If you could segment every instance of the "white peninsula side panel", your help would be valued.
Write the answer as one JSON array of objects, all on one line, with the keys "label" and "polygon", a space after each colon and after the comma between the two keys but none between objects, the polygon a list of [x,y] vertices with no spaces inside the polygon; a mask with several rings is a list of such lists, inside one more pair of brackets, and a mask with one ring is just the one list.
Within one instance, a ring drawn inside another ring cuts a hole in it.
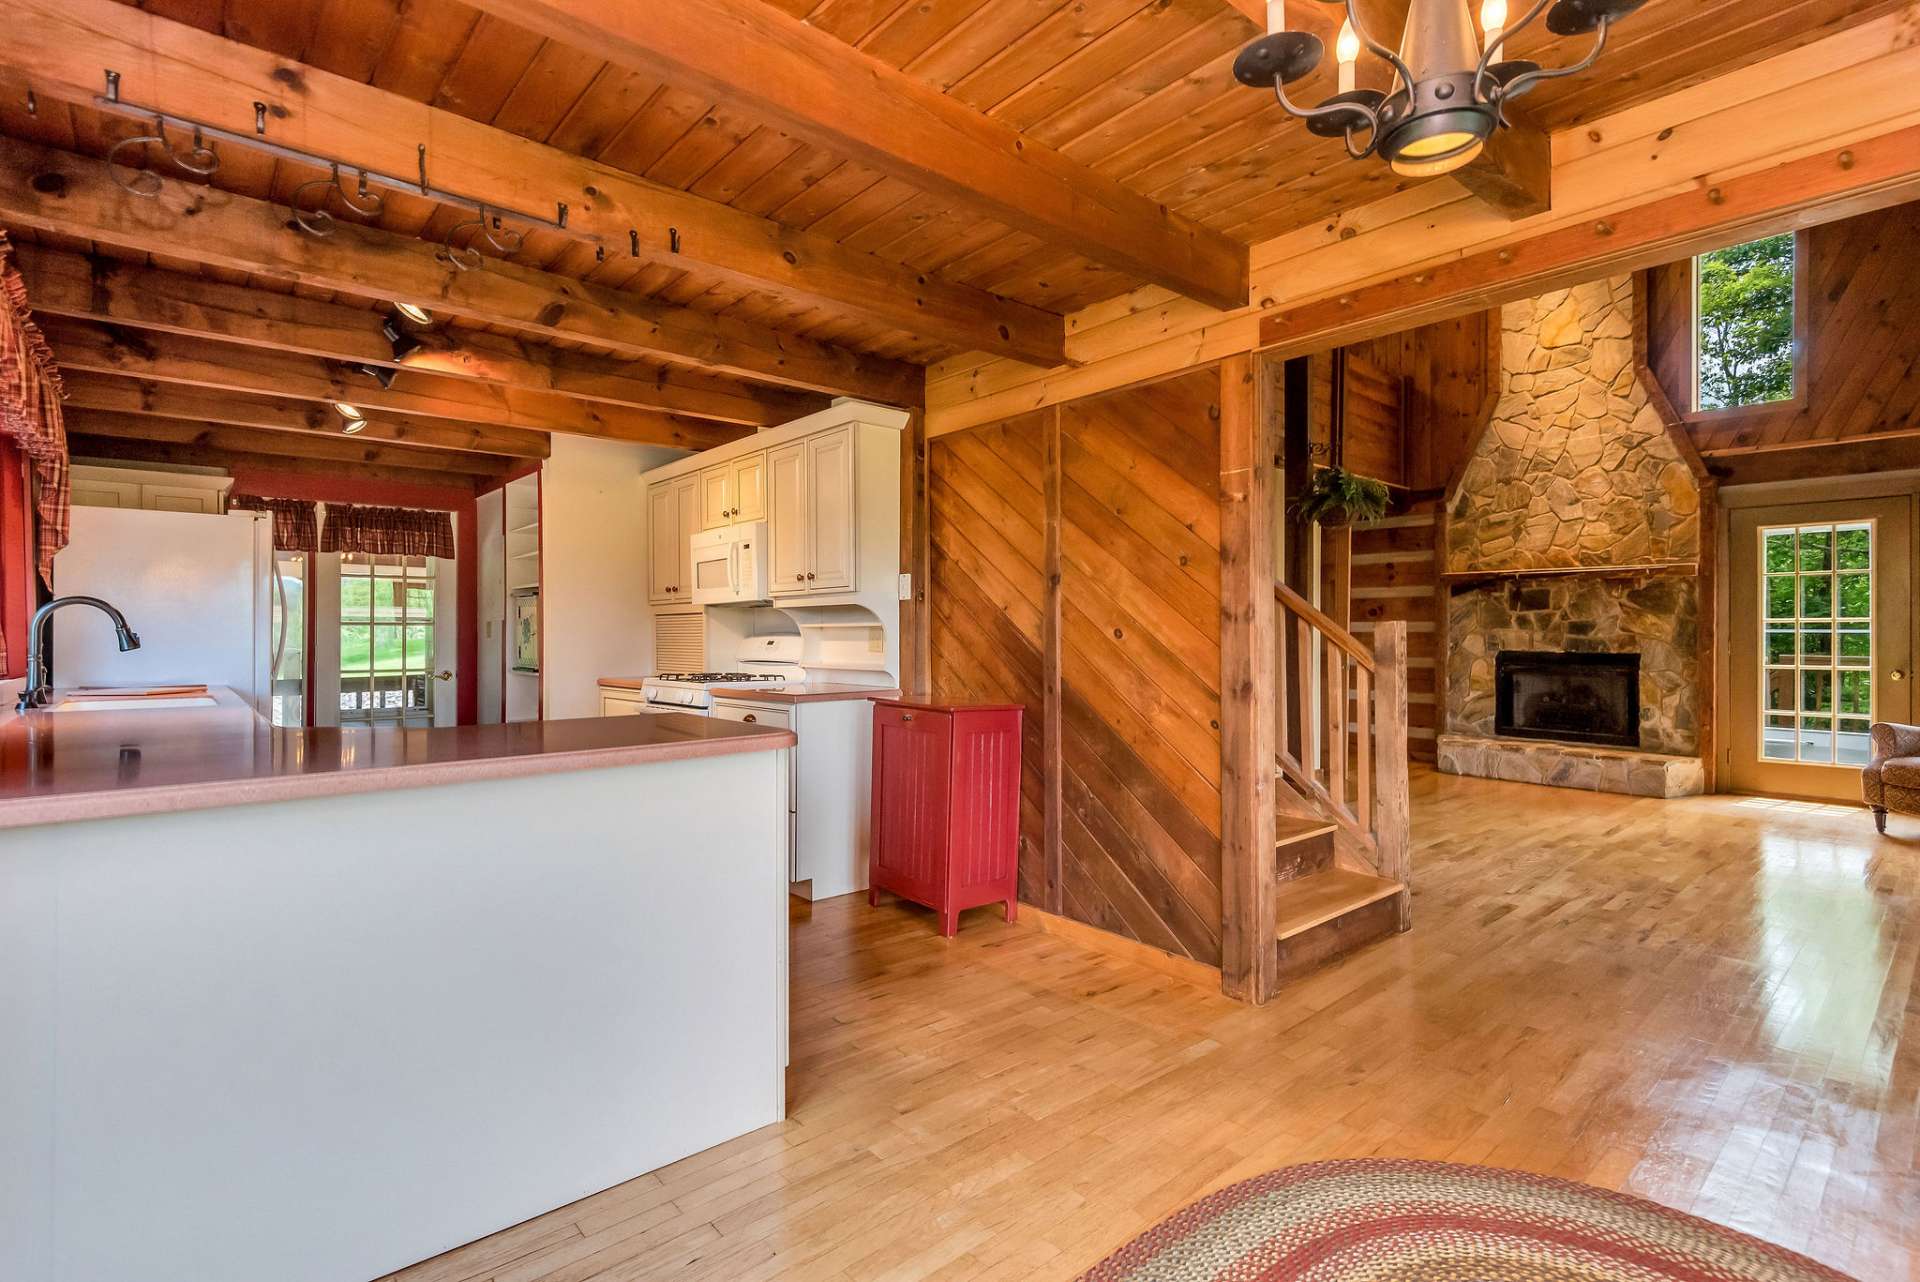
[{"label": "white peninsula side panel", "polygon": [[355,1282],[378,1277],[780,1119],[784,1110],[787,752],[770,751],[0,832],[0,1278],[62,1282]]}]

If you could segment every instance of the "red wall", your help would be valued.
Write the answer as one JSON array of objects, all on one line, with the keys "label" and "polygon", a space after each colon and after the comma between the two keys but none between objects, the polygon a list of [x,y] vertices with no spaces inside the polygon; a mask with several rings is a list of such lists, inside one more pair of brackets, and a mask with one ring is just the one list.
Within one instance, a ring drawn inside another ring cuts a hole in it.
[{"label": "red wall", "polygon": [[10,679],[24,676],[30,643],[26,632],[38,599],[36,560],[33,546],[34,532],[23,455],[10,443],[0,442],[0,637],[5,637],[5,661],[0,678]]},{"label": "red wall", "polygon": [[457,636],[457,714],[460,725],[470,725],[477,721],[478,619],[478,553],[475,496],[470,490],[348,477],[335,478],[267,470],[238,468],[234,470],[236,492],[330,503],[394,506],[453,512],[456,526]]}]

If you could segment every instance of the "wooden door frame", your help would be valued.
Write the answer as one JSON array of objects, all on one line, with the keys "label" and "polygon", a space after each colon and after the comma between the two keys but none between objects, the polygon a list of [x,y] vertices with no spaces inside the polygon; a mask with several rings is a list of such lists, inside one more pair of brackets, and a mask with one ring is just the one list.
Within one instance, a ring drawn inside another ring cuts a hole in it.
[{"label": "wooden door frame", "polygon": [[[1710,679],[1713,683],[1713,737],[1723,791],[1733,792],[1726,770],[1733,750],[1732,620],[1733,568],[1732,527],[1736,513],[1761,508],[1835,502],[1907,498],[1912,547],[1909,557],[1913,644],[1920,655],[1920,468],[1874,475],[1760,483],[1726,487],[1719,491],[1719,509],[1713,533],[1716,563],[1727,570],[1717,577],[1712,605],[1715,635],[1729,640],[1716,648]],[[1913,696],[1920,704],[1920,692]]]}]

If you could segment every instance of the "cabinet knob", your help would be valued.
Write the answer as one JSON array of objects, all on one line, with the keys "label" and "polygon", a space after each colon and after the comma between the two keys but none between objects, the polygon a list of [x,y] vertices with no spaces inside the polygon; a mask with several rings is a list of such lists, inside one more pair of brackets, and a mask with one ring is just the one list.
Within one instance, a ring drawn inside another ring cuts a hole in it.
[{"label": "cabinet knob", "polygon": [[805,577],[808,581],[812,581],[817,576],[812,572],[808,572]]},{"label": "cabinet knob", "polygon": [[757,715],[749,713],[744,715],[742,721],[748,723],[757,723]]},{"label": "cabinet knob", "polygon": [[900,720],[904,723],[912,723],[915,719],[915,714],[909,713],[903,713]]},{"label": "cabinet knob", "polygon": [[803,574],[796,574],[796,582],[804,582],[807,576]]}]

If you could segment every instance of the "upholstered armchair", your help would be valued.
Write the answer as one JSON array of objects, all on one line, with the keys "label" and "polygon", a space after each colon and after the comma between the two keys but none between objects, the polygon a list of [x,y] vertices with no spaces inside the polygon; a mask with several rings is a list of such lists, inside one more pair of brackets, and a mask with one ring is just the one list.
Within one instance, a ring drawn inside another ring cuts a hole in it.
[{"label": "upholstered armchair", "polygon": [[1890,723],[1876,723],[1871,727],[1872,761],[1863,769],[1862,782],[1864,800],[1873,811],[1878,829],[1885,833],[1887,812],[1892,809],[1904,814],[1920,816],[1920,727]]}]

